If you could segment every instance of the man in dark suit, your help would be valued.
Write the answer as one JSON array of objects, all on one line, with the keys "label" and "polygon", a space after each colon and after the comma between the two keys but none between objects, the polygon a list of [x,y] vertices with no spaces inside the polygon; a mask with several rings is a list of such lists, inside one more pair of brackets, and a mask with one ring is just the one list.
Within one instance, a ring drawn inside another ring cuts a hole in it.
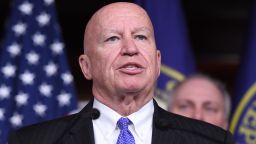
[{"label": "man in dark suit", "polygon": [[161,57],[160,52],[156,48],[153,27],[151,22],[146,12],[139,6],[131,3],[117,2],[106,6],[97,11],[92,17],[86,26],[84,38],[84,54],[79,57],[80,66],[86,79],[92,79],[93,83],[92,90],[94,98],[81,112],[70,116],[37,124],[20,129],[11,135],[9,140],[9,144],[104,144],[168,144],[217,144],[221,143],[226,144],[232,144],[231,134],[227,131],[209,124],[170,113],[160,108],[153,99],[156,81],[160,73]]}]

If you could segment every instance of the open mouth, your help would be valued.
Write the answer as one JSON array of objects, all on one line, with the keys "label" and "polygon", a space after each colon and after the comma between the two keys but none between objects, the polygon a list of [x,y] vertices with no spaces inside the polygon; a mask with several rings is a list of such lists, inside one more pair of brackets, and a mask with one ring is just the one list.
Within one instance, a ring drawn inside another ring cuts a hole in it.
[{"label": "open mouth", "polygon": [[128,63],[124,65],[122,65],[119,69],[120,71],[127,74],[136,74],[141,73],[144,69],[140,64],[134,63]]}]

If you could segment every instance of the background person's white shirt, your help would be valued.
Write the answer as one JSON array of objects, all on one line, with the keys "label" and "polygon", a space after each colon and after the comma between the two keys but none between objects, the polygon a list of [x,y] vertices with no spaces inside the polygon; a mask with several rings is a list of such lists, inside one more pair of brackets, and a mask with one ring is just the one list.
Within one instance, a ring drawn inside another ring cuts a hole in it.
[{"label": "background person's white shirt", "polygon": [[[116,124],[117,122],[122,116],[105,105],[98,101],[98,100],[94,99],[93,108],[99,109],[100,113],[100,117],[97,119],[93,120],[93,128],[94,132],[95,144],[115,144],[117,141],[120,131]],[[152,136],[152,130],[153,114],[154,110],[153,99],[146,104],[138,111],[128,116],[127,117],[131,120],[133,124],[129,125],[129,129],[134,137],[135,139],[135,143],[138,144],[151,144]]]}]

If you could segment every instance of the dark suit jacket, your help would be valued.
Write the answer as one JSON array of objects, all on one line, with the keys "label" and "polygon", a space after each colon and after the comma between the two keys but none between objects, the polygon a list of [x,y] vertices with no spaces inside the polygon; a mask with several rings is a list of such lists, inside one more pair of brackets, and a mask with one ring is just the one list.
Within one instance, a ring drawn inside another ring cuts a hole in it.
[{"label": "dark suit jacket", "polygon": [[[94,113],[92,113],[92,100],[85,108],[78,113],[73,115],[29,126],[18,130],[10,135],[9,140],[9,144],[94,144],[94,137],[92,119],[95,118]],[[229,144],[233,143],[231,134],[224,130],[215,126],[199,121],[183,117],[166,111],[159,107],[155,101],[154,103],[153,129],[152,140],[152,144]]]}]

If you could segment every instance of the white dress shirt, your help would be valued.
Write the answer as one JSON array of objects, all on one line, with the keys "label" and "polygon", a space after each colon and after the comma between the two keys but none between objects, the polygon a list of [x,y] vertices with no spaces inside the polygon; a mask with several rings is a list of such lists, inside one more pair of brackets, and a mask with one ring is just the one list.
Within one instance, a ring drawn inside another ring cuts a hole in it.
[{"label": "white dress shirt", "polygon": [[[110,108],[98,101],[98,100],[94,99],[93,108],[99,109],[100,113],[100,117],[97,119],[93,120],[93,126],[94,132],[95,144],[115,144],[117,141],[120,131],[117,125],[117,122],[122,116]],[[152,134],[152,130],[153,114],[154,110],[153,99],[146,104],[138,111],[128,116],[127,117],[131,120],[133,124],[128,127],[135,139],[135,143],[138,144],[151,144]]]}]

